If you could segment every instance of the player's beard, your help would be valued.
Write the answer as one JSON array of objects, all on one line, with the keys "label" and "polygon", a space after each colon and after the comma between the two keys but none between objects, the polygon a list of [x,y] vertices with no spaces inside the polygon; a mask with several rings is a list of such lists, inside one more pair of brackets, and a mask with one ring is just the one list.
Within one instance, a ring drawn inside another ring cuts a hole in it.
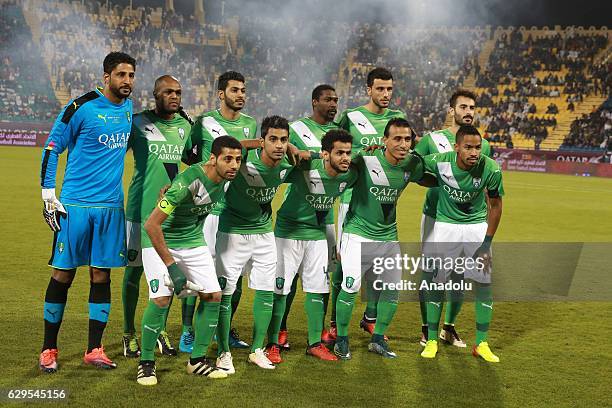
[{"label": "player's beard", "polygon": [[110,84],[109,88],[111,92],[114,95],[119,99],[124,99],[130,96],[133,89],[129,88],[129,92],[125,95],[121,93],[121,87],[115,87],[111,85]]},{"label": "player's beard", "polygon": [[[468,115],[462,116],[458,114],[455,114],[454,116],[454,120],[455,122],[458,126],[471,125],[473,124],[473,117]],[[469,121],[471,122],[467,123],[463,120],[465,116],[469,116],[471,120]]]},{"label": "player's beard", "polygon": [[235,101],[231,100],[229,100],[226,98],[225,102],[227,106],[227,107],[236,112],[240,111],[244,106],[244,101],[242,105],[243,106],[238,106]]},{"label": "player's beard", "polygon": [[343,174],[344,173],[348,172],[349,167],[348,166],[346,170],[342,170],[339,165],[337,165],[333,162],[330,159],[329,165],[330,163],[330,166],[335,172]]}]

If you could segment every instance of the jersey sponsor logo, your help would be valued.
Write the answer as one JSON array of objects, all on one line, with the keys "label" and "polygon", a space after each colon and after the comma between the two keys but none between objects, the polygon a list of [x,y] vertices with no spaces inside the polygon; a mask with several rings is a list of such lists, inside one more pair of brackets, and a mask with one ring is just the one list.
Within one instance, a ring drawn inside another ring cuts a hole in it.
[{"label": "jersey sponsor logo", "polygon": [[157,279],[153,279],[149,282],[151,290],[153,293],[157,293],[159,289],[159,280]]},{"label": "jersey sponsor logo", "polygon": [[347,114],[348,118],[353,124],[356,129],[363,135],[377,135],[378,133],[372,124],[362,112],[358,111],[352,111]]},{"label": "jersey sponsor logo", "polygon": [[334,203],[336,197],[323,195],[311,194],[306,194],[304,197],[309,204],[316,210],[329,210],[333,207]]},{"label": "jersey sponsor logo", "polygon": [[217,203],[211,203],[209,204],[203,205],[199,205],[191,208],[190,211],[193,214],[200,216],[206,215],[210,213],[216,207]]},{"label": "jersey sponsor logo", "polygon": [[[107,114],[97,114],[97,118],[103,120],[103,121],[105,125],[110,121],[110,123],[116,124],[121,123],[121,116],[115,116]],[[129,123],[129,119],[128,117],[128,121]]]},{"label": "jersey sponsor logo", "polygon": [[168,143],[149,143],[148,148],[149,154],[153,154],[157,155],[159,160],[169,162],[167,161],[177,162],[181,160],[184,148],[184,146],[177,145]]},{"label": "jersey sponsor logo", "polygon": [[301,121],[296,121],[290,125],[295,132],[303,143],[309,148],[316,148],[321,149],[321,143],[307,125]]},{"label": "jersey sponsor logo", "polygon": [[202,124],[210,135],[215,139],[218,137],[228,135],[226,131],[218,122],[215,118],[208,116],[202,119]]},{"label": "jersey sponsor logo", "polygon": [[122,132],[122,133],[102,134],[98,138],[98,142],[103,145],[112,150],[115,149],[121,149],[126,147],[130,136],[130,132]]},{"label": "jersey sponsor logo", "polygon": [[450,142],[445,134],[441,132],[434,132],[430,134],[430,135],[435,145],[438,152],[441,153],[448,152],[452,150],[452,146],[451,146]]},{"label": "jersey sponsor logo", "polygon": [[274,187],[264,187],[262,188],[250,187],[245,190],[246,194],[255,201],[261,204],[266,204],[270,202],[274,197],[278,188],[278,186]]},{"label": "jersey sponsor logo", "polygon": [[277,277],[275,282],[276,284],[276,288],[279,290],[283,289],[284,285],[285,279],[281,277]]},{"label": "jersey sponsor logo", "polygon": [[456,202],[464,203],[465,202],[469,202],[475,199],[480,192],[480,191],[471,192],[465,191],[459,189],[455,189],[445,184],[443,187],[444,191],[448,194],[450,199]]}]

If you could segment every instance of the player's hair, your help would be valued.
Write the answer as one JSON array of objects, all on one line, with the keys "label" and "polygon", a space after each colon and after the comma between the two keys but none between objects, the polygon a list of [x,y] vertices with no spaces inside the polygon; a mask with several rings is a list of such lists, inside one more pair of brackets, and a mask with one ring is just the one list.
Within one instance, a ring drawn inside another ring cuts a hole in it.
[{"label": "player's hair", "polygon": [[218,85],[217,89],[221,91],[225,91],[227,87],[230,80],[233,80],[245,83],[245,78],[241,73],[234,71],[227,71],[220,75],[218,79]]},{"label": "player's hair", "polygon": [[449,102],[451,108],[455,108],[457,101],[458,97],[464,97],[469,98],[475,101],[476,101],[477,97],[475,93],[467,89],[463,88],[458,88],[452,95]]},{"label": "player's hair", "polygon": [[278,115],[274,115],[264,118],[261,125],[261,138],[265,138],[270,128],[287,130],[285,131],[289,132],[289,125],[287,119]]},{"label": "player's hair", "polygon": [[335,92],[335,88],[332,86],[328,84],[320,84],[313,89],[312,94],[312,100],[319,100],[320,97],[323,92],[327,90]]},{"label": "player's hair", "polygon": [[410,124],[406,119],[398,117],[396,117],[388,121],[383,133],[385,137],[389,136],[389,132],[391,127],[393,126],[402,128],[406,128],[410,129],[411,133],[411,134],[414,138],[414,132]]},{"label": "player's hair", "polygon": [[381,67],[376,67],[368,73],[366,83],[368,87],[372,87],[373,84],[375,79],[388,80],[392,80],[393,78],[392,74],[391,73],[388,69]]},{"label": "player's hair", "polygon": [[334,129],[329,131],[322,137],[321,142],[321,150],[331,153],[335,142],[350,143],[352,144],[353,138],[351,134],[346,131],[342,129]]},{"label": "player's hair", "polygon": [[460,144],[465,136],[471,135],[476,136],[482,138],[481,134],[480,133],[477,128],[471,125],[462,125],[464,126],[460,126],[456,134],[456,144]]},{"label": "player's hair", "polygon": [[128,54],[121,52],[111,52],[104,58],[103,65],[104,74],[105,73],[110,75],[113,70],[121,63],[126,63],[132,65],[135,70],[136,68],[136,60]]},{"label": "player's hair", "polygon": [[237,139],[233,137],[228,135],[224,135],[216,138],[213,142],[211,148],[211,155],[218,156],[221,152],[223,148],[233,149],[237,149],[242,150],[242,145]]}]

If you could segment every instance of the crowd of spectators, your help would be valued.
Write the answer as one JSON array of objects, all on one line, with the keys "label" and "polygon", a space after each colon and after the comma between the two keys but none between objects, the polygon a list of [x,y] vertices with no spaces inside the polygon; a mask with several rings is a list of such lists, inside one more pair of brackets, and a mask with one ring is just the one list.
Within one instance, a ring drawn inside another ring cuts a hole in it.
[{"label": "crowd of spectators", "polygon": [[594,108],[593,112],[589,114],[583,114],[582,117],[572,122],[569,135],[565,139],[560,149],[569,149],[576,148],[588,150],[610,150],[612,142],[612,108],[608,107],[602,107],[598,109]]}]

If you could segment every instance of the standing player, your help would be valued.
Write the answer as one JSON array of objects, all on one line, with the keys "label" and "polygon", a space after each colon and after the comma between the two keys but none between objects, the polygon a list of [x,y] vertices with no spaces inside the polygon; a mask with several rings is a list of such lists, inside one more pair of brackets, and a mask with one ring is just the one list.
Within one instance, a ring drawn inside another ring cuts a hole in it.
[{"label": "standing player", "polygon": [[[126,213],[127,224],[126,228],[128,265],[125,270],[122,293],[124,320],[123,351],[125,357],[138,357],[140,353],[134,322],[135,312],[138,300],[140,281],[143,272],[141,248],[148,248],[153,245],[146,234],[141,234],[141,220],[146,220],[154,208],[158,200],[160,191],[164,186],[169,185],[178,173],[181,160],[192,147],[189,136],[191,128],[190,120],[181,106],[181,86],[177,79],[169,75],[164,75],[156,79],[153,93],[156,105],[154,110],[147,110],[134,115],[133,125],[129,144],[134,153],[134,174],[129,188]],[[173,356],[177,354],[170,342],[164,326],[158,338],[158,346],[162,354]]]},{"label": "standing player", "polygon": [[[388,109],[393,91],[393,78],[391,72],[387,69],[378,67],[369,72],[367,76],[366,89],[370,99],[366,105],[344,111],[338,123],[339,127],[346,129],[354,138],[353,150],[357,150],[374,145],[382,145],[383,132],[390,119],[397,118],[406,118],[404,113],[399,110]],[[369,333],[373,334],[377,313],[377,292],[373,291],[369,283],[366,287],[368,303],[359,326]],[[341,287],[342,275],[342,263],[338,262],[337,267],[332,276],[332,310],[331,315],[332,325],[331,334],[335,336],[335,327],[336,313],[335,308],[337,297]],[[338,211],[338,243],[341,237],[344,220],[351,198],[351,190],[347,190],[342,196]]]},{"label": "standing player", "polygon": [[189,280],[202,288],[198,294],[200,301],[195,318],[195,341],[187,367],[188,373],[205,376],[214,379],[227,377],[227,373],[218,369],[206,357],[208,347],[217,326],[221,293],[215,271],[214,262],[206,245],[202,230],[204,219],[224,195],[229,185],[228,180],[234,179],[240,166],[242,156],[241,143],[228,135],[216,139],[212,144],[210,159],[205,163],[196,163],[178,175],[147,220],[144,227],[153,247],[143,248],[143,262],[149,289],[149,302],[142,319],[142,352],[136,381],[143,385],[157,385],[154,352],[156,340],[163,325],[173,291],[165,283],[165,275],[172,273],[172,269],[181,269]]},{"label": "standing player", "polygon": [[[239,140],[256,138],[257,127],[255,119],[241,112],[246,102],[245,76],[237,72],[229,71],[219,75],[217,95],[220,102],[220,108],[203,114],[197,118],[191,134],[194,146],[198,146],[198,151],[201,155],[200,160],[206,160],[210,154],[210,147],[214,139],[223,135],[229,135]],[[219,222],[220,206],[217,206],[205,220],[204,229],[205,238],[214,260],[218,226]],[[233,295],[231,305],[232,309],[231,318],[233,318],[239,304],[242,292],[242,276],[237,283],[236,290]],[[180,346],[181,351],[188,351],[190,342],[193,338],[193,333],[184,325]],[[230,333],[230,346],[234,348],[249,348],[248,344],[241,340],[236,330],[232,329]]]},{"label": "standing player", "polygon": [[[278,253],[278,262],[276,270],[275,305],[282,308],[296,276],[301,271],[302,285],[306,295],[305,304],[308,326],[308,345],[306,353],[323,360],[338,360],[322,343],[325,297],[329,292],[328,266],[330,245],[326,236],[330,222],[333,229],[333,206],[336,198],[347,188],[352,186],[356,181],[358,171],[354,168],[350,168],[352,144],[352,136],[343,130],[337,129],[328,131],[321,141],[323,160],[314,160],[306,162],[291,173],[287,181],[292,183],[290,191],[278,212],[274,231]],[[275,344],[270,344],[267,349],[269,359],[273,362],[280,362],[279,347]],[[274,315],[269,334],[270,339],[278,338],[280,323]]]},{"label": "standing player", "polygon": [[[44,313],[44,341],[39,360],[40,370],[49,373],[57,372],[57,339],[66,303],[68,291],[78,266],[89,265],[90,284],[89,303],[89,339],[83,362],[102,368],[115,368],[116,364],[106,356],[101,341],[110,311],[110,268],[126,266],[125,225],[122,182],[125,155],[130,135],[132,115],[132,102],[128,99],[134,83],[136,60],[125,53],[112,52],[103,59],[104,85],[71,101],[60,113],[45,144],[42,156],[41,181],[45,220],[54,232],[53,247],[49,265],[54,268],[45,294]],[[55,196],[55,180],[58,158],[65,149],[69,151],[60,200]]]},{"label": "standing player", "polygon": [[[346,217],[340,247],[340,259],[343,269],[342,287],[337,300],[337,326],[338,334],[334,350],[335,354],[342,359],[350,359],[351,355],[349,347],[348,330],[356,295],[360,290],[362,275],[362,265],[371,265],[374,257],[383,256],[393,258],[400,253],[397,230],[396,215],[396,204],[401,194],[410,181],[421,181],[424,177],[420,156],[409,155],[413,135],[409,124],[404,118],[395,118],[390,120],[385,128],[383,140],[385,148],[368,155],[359,155],[352,161],[359,171],[359,178],[353,189],[351,201]],[[397,309],[398,295],[397,290],[382,289],[378,292],[377,319],[368,349],[384,357],[392,358],[397,357],[385,340],[385,333]],[[398,282],[401,278],[401,270],[396,268],[389,271],[386,282]],[[370,248],[369,253],[363,253],[365,242]],[[376,251],[371,250],[374,245]]]},{"label": "standing player", "polygon": [[[452,116],[452,124],[449,128],[429,133],[424,136],[414,149],[423,157],[430,154],[454,151],[455,136],[460,126],[471,125],[474,119],[476,95],[467,89],[457,89],[450,98],[449,112]],[[444,326],[440,333],[440,339],[457,347],[466,347],[465,343],[456,332],[454,324],[461,308],[463,301],[463,291],[451,291],[448,295],[450,299],[446,304]],[[423,214],[421,222],[421,241],[425,244],[431,241],[433,228],[436,218],[436,209],[438,198],[438,187],[432,187],[427,191],[426,200],[423,207]],[[420,306],[422,321],[421,345],[425,346],[427,339],[427,320],[426,305],[421,291],[420,295],[421,299]],[[488,140],[482,139],[482,154],[488,156],[492,155]],[[458,281],[459,277],[453,274],[452,281]]]},{"label": "standing player", "polygon": [[[442,252],[435,250],[441,256],[454,258],[460,256],[490,258],[490,247],[501,218],[503,189],[501,169],[495,161],[481,154],[482,146],[482,139],[477,129],[470,125],[459,127],[453,151],[425,156],[425,170],[437,176],[439,188],[435,222],[430,242],[443,247]],[[488,329],[491,321],[493,305],[490,285],[491,281],[490,269],[479,270],[466,268],[465,277],[475,281],[476,337],[473,354],[491,362],[499,362],[499,358],[491,352],[487,340]],[[426,358],[434,358],[438,349],[437,342],[438,328],[444,291],[428,290],[426,296],[427,302],[428,340],[421,355]],[[436,269],[432,271],[426,270],[427,281],[448,281],[452,271]]]},{"label": "standing player", "polygon": [[[301,150],[307,150],[317,153],[321,152],[321,139],[329,131],[338,127],[333,123],[337,110],[338,97],[334,88],[330,85],[323,84],[314,88],[312,92],[312,115],[298,120],[290,124],[290,142]],[[287,320],[297,287],[297,275],[296,273],[290,291],[287,296],[285,312],[281,323],[279,335],[279,344],[281,348],[289,349],[287,325]],[[328,271],[335,269],[336,242],[333,209],[326,218],[326,233],[328,249]],[[329,297],[329,291],[323,295],[323,323],[326,314]],[[323,328],[321,340],[327,343],[333,342],[328,331]]]}]

